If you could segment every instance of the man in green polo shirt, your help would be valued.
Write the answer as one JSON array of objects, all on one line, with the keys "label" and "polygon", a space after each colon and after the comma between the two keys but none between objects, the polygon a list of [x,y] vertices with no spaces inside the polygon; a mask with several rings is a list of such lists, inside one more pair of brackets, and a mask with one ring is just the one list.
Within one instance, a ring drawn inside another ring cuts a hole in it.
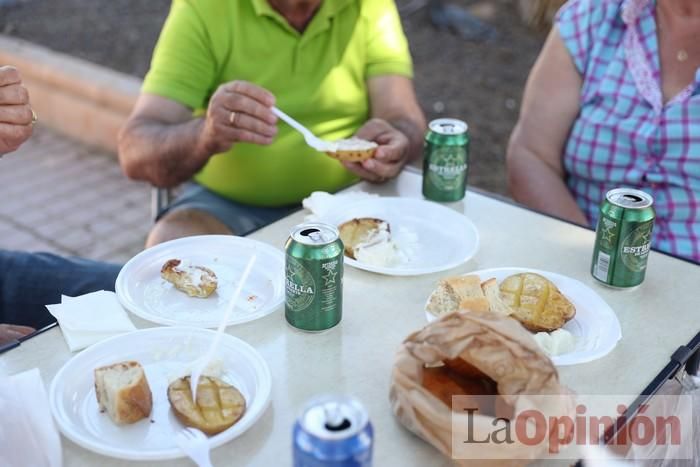
[{"label": "man in green polo shirt", "polygon": [[[128,176],[162,187],[172,187],[188,181],[184,194],[162,213],[148,240],[148,245],[188,235],[215,233],[243,234],[285,215],[313,191],[336,191],[360,178],[379,183],[397,176],[407,161],[420,155],[425,122],[412,86],[412,66],[407,44],[393,0],[174,0],[160,37],[138,103],[120,135],[120,161]],[[373,159],[360,163],[342,163],[308,147],[300,134],[276,118],[271,109],[275,105],[324,139],[331,140],[353,136],[375,141],[379,146]]]}]

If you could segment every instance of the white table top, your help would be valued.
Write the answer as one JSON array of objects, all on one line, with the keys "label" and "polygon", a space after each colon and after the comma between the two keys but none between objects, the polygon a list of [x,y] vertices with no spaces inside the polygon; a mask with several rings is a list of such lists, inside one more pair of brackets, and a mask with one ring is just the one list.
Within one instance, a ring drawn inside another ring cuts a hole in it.
[{"label": "white table top", "polygon": [[[601,286],[590,275],[589,270],[594,238],[593,232],[510,205],[470,191],[464,201],[448,205],[464,213],[476,224],[481,236],[480,250],[472,260],[449,272],[417,277],[392,277],[378,275],[346,267],[344,291],[344,316],[340,325],[322,335],[297,332],[286,324],[283,311],[274,313],[261,320],[229,328],[228,332],[246,341],[258,349],[269,364],[273,378],[272,404],[257,424],[242,436],[212,452],[213,465],[291,465],[291,429],[300,407],[313,395],[329,392],[346,392],[358,397],[368,409],[375,431],[375,466],[403,465],[452,465],[436,450],[407,431],[393,417],[388,400],[389,378],[395,352],[406,335],[425,325],[424,303],[440,277],[493,267],[518,266],[552,271],[578,279],[598,292],[616,312],[622,325],[623,338],[611,354],[595,362],[560,368],[561,381],[580,394],[621,394],[621,403],[630,403],[666,364],[675,349],[691,340],[700,329],[700,315],[697,311],[697,287],[700,282],[700,267],[652,251],[645,283],[634,291],[618,291]],[[53,329],[0,356],[0,377],[38,366],[48,387],[53,376],[71,356],[58,329]],[[361,184],[354,187],[387,196],[420,197],[420,175],[405,171],[398,179],[383,186]],[[85,450],[63,438],[64,459],[67,466],[122,466],[131,462],[106,458]],[[277,246],[282,249],[290,228],[303,220],[304,213],[298,212],[255,233],[251,237]],[[193,464],[183,459],[148,465],[184,466]],[[152,326],[131,315],[137,327]]]}]

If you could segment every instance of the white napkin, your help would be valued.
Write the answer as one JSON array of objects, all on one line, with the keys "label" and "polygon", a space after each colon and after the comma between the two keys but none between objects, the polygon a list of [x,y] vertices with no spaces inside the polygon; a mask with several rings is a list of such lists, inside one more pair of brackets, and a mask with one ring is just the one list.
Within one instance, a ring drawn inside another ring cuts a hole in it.
[{"label": "white napkin", "polygon": [[70,350],[74,351],[82,349],[112,336],[132,331],[136,329],[121,306],[115,294],[108,291],[99,291],[77,297],[62,296],[62,304],[46,305],[50,313],[58,320],[61,330]]},{"label": "white napkin", "polygon": [[312,221],[321,219],[331,212],[337,210],[339,206],[352,202],[364,200],[369,198],[378,197],[378,195],[359,191],[343,193],[334,195],[326,192],[317,192],[312,193],[309,197],[305,198],[302,203],[303,207],[312,212],[305,217],[305,221]]},{"label": "white napkin", "polygon": [[60,437],[54,425],[46,392],[38,369],[35,368],[10,377],[0,378],[0,413],[2,417],[0,428],[0,467],[28,466],[45,467],[62,467],[62,453]]}]

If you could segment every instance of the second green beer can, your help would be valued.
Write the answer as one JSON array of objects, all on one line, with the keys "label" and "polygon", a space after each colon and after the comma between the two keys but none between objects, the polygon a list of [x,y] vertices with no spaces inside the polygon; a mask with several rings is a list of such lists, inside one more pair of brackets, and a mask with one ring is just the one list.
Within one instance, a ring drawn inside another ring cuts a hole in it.
[{"label": "second green beer can", "polygon": [[321,331],[329,329],[338,324],[342,317],[343,272],[344,247],[336,227],[321,223],[307,223],[295,227],[285,245],[286,256],[285,277],[286,296],[285,307],[285,316],[288,323],[296,328],[307,331]]},{"label": "second green beer can", "polygon": [[596,231],[596,239],[592,261],[591,272],[596,279],[612,287],[627,288],[638,286],[644,280],[651,243],[655,215],[652,196],[640,190],[628,188],[617,188],[607,192],[606,197],[600,209],[600,215]]},{"label": "second green beer can", "polygon": [[448,202],[461,200],[465,195],[467,184],[469,148],[469,137],[467,124],[460,120],[449,118],[444,118],[431,121],[425,139],[423,179],[423,187],[422,191],[425,198],[430,200]]}]

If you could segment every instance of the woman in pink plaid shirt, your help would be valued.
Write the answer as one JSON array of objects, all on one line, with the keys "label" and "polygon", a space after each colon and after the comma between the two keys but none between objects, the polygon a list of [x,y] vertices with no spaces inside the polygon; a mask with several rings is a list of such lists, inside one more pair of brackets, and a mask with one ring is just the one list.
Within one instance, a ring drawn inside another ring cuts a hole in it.
[{"label": "woman in pink plaid shirt", "polygon": [[595,227],[600,204],[608,190],[617,187],[635,187],[654,196],[657,218],[654,230],[653,247],[700,263],[700,0],[570,0],[558,13],[555,24],[531,73],[525,91],[519,120],[511,137],[507,158],[510,189],[515,199],[534,208],[577,223]]}]

